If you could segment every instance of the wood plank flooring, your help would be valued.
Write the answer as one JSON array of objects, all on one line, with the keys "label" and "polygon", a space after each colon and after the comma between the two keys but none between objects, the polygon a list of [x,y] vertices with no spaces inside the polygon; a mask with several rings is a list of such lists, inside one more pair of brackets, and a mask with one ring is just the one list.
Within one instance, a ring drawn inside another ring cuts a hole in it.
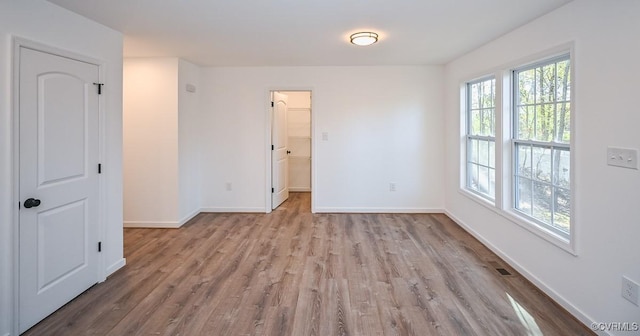
[{"label": "wood plank flooring", "polygon": [[[24,335],[350,335],[593,335],[590,331],[514,271],[494,254],[442,214],[310,214],[308,193],[292,193],[291,198],[271,214],[200,214],[180,229],[125,229],[125,255],[128,264],[104,282],[93,287],[29,330]],[[502,268],[512,275],[502,276],[495,268]]]}]

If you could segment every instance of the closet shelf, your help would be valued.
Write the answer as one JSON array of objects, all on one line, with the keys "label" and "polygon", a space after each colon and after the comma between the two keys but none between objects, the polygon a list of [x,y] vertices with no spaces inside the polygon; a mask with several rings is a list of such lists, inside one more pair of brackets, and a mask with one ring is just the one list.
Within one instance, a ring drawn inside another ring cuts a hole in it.
[{"label": "closet shelf", "polygon": [[289,158],[294,159],[306,159],[311,160],[311,157],[309,156],[303,156],[289,155]]}]

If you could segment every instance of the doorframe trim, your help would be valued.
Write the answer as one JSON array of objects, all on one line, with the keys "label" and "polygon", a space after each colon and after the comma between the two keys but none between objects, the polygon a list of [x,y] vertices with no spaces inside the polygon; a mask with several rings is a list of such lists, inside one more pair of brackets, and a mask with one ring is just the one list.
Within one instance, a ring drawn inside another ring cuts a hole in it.
[{"label": "doorframe trim", "polygon": [[[12,100],[10,105],[12,122],[10,138],[12,150],[11,161],[11,184],[12,194],[11,199],[12,203],[11,212],[13,245],[11,249],[11,255],[13,276],[9,285],[11,289],[13,306],[12,315],[12,334],[18,335],[19,331],[19,249],[19,210],[18,205],[20,201],[19,186],[20,172],[19,168],[20,158],[19,106],[20,62],[20,49],[25,48],[95,65],[98,67],[99,82],[104,82],[106,75],[106,62],[98,59],[71,51],[55,47],[18,36],[12,34],[11,66],[11,75],[10,96]],[[98,179],[98,223],[97,234],[99,241],[105,241],[106,236],[105,227],[106,201],[105,174],[99,174]],[[105,100],[103,96],[99,94],[98,99],[98,160],[104,164],[106,149],[106,131]],[[105,257],[105,252],[98,254],[96,279],[96,283],[106,280]]]},{"label": "doorframe trim", "polygon": [[272,97],[271,93],[275,91],[308,91],[311,95],[311,104],[310,108],[311,112],[311,188],[311,212],[316,214],[316,197],[317,193],[316,172],[317,153],[316,146],[316,136],[315,132],[316,126],[315,100],[314,97],[318,95],[316,89],[311,86],[289,87],[276,87],[274,86],[266,89],[265,94],[266,115],[265,136],[265,183],[265,213],[272,213],[272,195],[271,191],[272,185],[271,177],[272,169],[271,141],[272,137],[272,128],[273,116],[271,102]]}]

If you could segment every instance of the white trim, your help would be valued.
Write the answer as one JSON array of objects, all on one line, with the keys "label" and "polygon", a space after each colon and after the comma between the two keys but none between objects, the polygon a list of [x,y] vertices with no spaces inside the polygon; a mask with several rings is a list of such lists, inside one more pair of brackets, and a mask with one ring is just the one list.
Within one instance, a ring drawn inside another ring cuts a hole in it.
[{"label": "white trim", "polygon": [[[98,198],[99,206],[98,213],[99,219],[98,240],[104,242],[105,248],[109,248],[111,245],[107,238],[107,218],[106,214],[108,210],[107,201],[109,197],[107,191],[107,177],[111,174],[106,164],[107,142],[107,117],[106,94],[98,95],[99,114],[98,117],[98,139],[98,163],[102,165],[102,171],[98,176]],[[98,261],[99,265],[99,281],[104,281],[108,275],[106,265],[106,253],[100,253]],[[107,72],[107,62],[100,62],[99,67],[99,83],[106,84]]]},{"label": "white trim", "polygon": [[178,222],[180,226],[184,225],[196,216],[201,212],[200,209],[195,209],[197,210],[194,210],[190,213],[185,216]]},{"label": "white trim", "polygon": [[317,147],[318,141],[316,129],[318,124],[317,119],[318,113],[314,106],[318,93],[316,90],[309,88],[310,93],[310,104],[311,126],[311,165],[310,163],[311,171],[311,212],[316,214],[317,210],[316,200],[317,198],[317,172],[318,152]]},{"label": "white trim", "polygon": [[493,201],[487,198],[482,195],[475,192],[462,187],[461,186],[458,190],[460,193],[470,198],[474,201],[477,202],[495,212],[499,211],[501,209],[498,209]]},{"label": "white trim", "polygon": [[[450,212],[445,210],[445,214],[453,220],[458,225],[497,255],[548,296],[565,309],[588,328],[592,323],[597,322],[578,308],[572,304],[561,295],[521,265],[514,260],[484,237],[464,222]],[[608,335],[606,332],[604,335]]]},{"label": "white trim", "polygon": [[126,260],[125,258],[121,258],[116,262],[108,267],[107,267],[106,271],[106,275],[107,277],[126,265]]},{"label": "white trim", "polygon": [[200,213],[264,213],[265,209],[261,207],[224,207],[204,207],[200,209]]},{"label": "white trim", "polygon": [[310,192],[312,191],[311,188],[305,187],[290,187],[289,190],[291,192]]},{"label": "white trim", "polygon": [[200,213],[202,209],[196,209],[189,214],[185,216],[179,221],[123,221],[123,228],[179,228],[185,224]]},{"label": "white trim", "polygon": [[579,111],[579,99],[580,93],[576,94],[576,89],[579,85],[577,79],[581,74],[576,75],[576,44],[572,42],[568,44],[567,48],[569,53],[571,82],[571,91],[570,140],[570,152],[571,150],[570,161],[571,172],[570,179],[571,196],[570,213],[570,245],[572,250],[577,254],[579,250],[579,240],[578,240],[580,228],[578,224],[579,222],[579,212],[577,211],[581,196],[579,192],[578,177],[581,173],[581,169],[574,169],[574,167],[578,167],[577,162],[577,156],[579,152],[579,146],[576,140],[578,137],[577,126],[578,120],[576,111]]},{"label": "white trim", "polygon": [[399,214],[406,213],[406,214],[413,213],[423,213],[427,214],[434,213],[444,213],[444,208],[389,208],[367,207],[358,208],[340,207],[319,207],[315,209],[317,213],[401,213]]},{"label": "white trim", "polygon": [[[273,90],[267,90],[266,95],[266,111],[265,146],[265,155],[264,159],[265,165],[265,207],[261,211],[269,214],[272,210],[272,152],[271,146],[272,141],[271,138],[272,118],[273,120],[271,103],[273,102]],[[209,211],[212,212],[226,212],[224,211]]]},{"label": "white trim", "polygon": [[574,256],[578,255],[576,250],[572,246],[569,241],[548,230],[536,223],[527,221],[524,217],[514,213],[513,214],[508,210],[499,208],[481,196],[462,188],[458,189],[459,193],[488,209],[513,223],[514,223],[541,238],[547,242],[557,247]]},{"label": "white trim", "polygon": [[11,180],[13,192],[11,201],[13,241],[12,258],[13,281],[10,285],[13,297],[13,308],[11,320],[13,320],[12,330],[19,333],[19,295],[20,291],[19,270],[19,209],[16,205],[20,202],[19,187],[20,170],[19,165],[19,95],[20,43],[21,39],[14,37],[12,43],[13,49],[11,53],[13,58],[12,63],[12,84],[10,90],[12,90],[11,118],[13,119],[13,124],[11,130],[12,134],[11,139],[12,154],[11,158],[12,162]]},{"label": "white trim", "polygon": [[510,114],[505,112],[505,107],[509,107],[511,103],[510,96],[511,89],[510,82],[510,76],[503,71],[499,71],[494,73],[496,80],[496,103],[495,116],[496,120],[495,129],[496,133],[495,152],[495,169],[496,179],[494,203],[494,208],[503,209],[505,200],[505,188],[510,189],[508,181],[504,179],[504,174],[509,172],[509,169],[511,160],[510,156],[505,155],[505,138],[509,138],[511,134],[510,130],[511,124]]},{"label": "white trim", "polygon": [[[20,202],[19,185],[19,155],[20,151],[19,142],[19,89],[20,48],[25,48],[95,65],[98,69],[99,82],[103,82],[106,77],[106,62],[101,60],[17,36],[12,35],[12,59],[10,96],[12,100],[11,109],[12,126],[10,138],[12,142],[12,163],[11,180],[13,192],[11,203],[13,204],[11,212],[13,228],[19,227],[19,211],[16,205]],[[13,282],[10,286],[13,294],[13,331],[19,331],[19,250],[19,230],[13,229],[13,274]],[[106,242],[106,227],[104,215],[107,211],[107,201],[106,189],[104,185],[105,174],[98,175],[98,215],[97,240]],[[99,95],[98,100],[99,117],[98,124],[98,160],[102,163],[105,156],[106,138],[105,101]],[[107,277],[104,263],[105,253],[98,253],[96,283],[104,281]]]},{"label": "white trim", "polygon": [[[188,216],[180,222],[176,221],[124,221],[124,228],[179,228],[191,219],[201,213],[264,213],[264,209],[260,207],[204,207],[194,212],[192,216]],[[317,212],[320,213],[404,213],[444,213],[444,208],[392,208],[370,207],[357,208],[343,207],[319,207]]]},{"label": "white trim", "polygon": [[181,224],[177,221],[123,221],[123,228],[180,228]]}]

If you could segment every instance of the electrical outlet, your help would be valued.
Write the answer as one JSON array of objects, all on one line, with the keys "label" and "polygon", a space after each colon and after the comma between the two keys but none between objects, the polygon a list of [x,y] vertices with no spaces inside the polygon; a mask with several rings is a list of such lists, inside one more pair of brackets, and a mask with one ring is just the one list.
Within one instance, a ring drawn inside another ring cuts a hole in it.
[{"label": "electrical outlet", "polygon": [[637,306],[638,306],[639,285],[631,280],[624,276],[622,278],[622,291],[621,293],[623,298],[624,298]]},{"label": "electrical outlet", "polygon": [[232,183],[230,182],[226,182],[225,185],[226,191],[231,191],[232,189]]},{"label": "electrical outlet", "polygon": [[607,147],[607,164],[611,166],[624,167],[622,168],[638,169],[637,160],[638,154],[636,149],[630,149],[611,147]]},{"label": "electrical outlet", "polygon": [[397,191],[396,190],[396,184],[395,182],[391,182],[389,185],[389,190],[393,192]]}]

